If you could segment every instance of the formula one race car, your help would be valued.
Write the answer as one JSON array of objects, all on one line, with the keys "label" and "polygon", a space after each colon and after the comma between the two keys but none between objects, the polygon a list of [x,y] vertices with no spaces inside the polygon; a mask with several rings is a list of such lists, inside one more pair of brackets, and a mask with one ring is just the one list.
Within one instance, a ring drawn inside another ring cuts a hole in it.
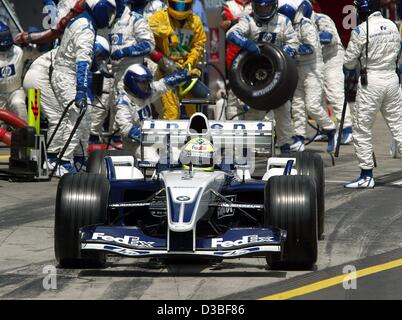
[{"label": "formula one race car", "polygon": [[[222,122],[208,121],[203,114],[197,113],[188,121],[146,121],[143,126],[140,158],[124,151],[97,151],[91,155],[86,173],[65,175],[58,185],[55,221],[55,254],[61,267],[77,267],[104,266],[106,254],[115,254],[131,257],[204,257],[218,260],[252,256],[265,257],[271,268],[311,268],[317,260],[317,241],[323,232],[323,162],[318,155],[308,153],[292,154],[287,157],[275,157],[273,122],[230,121]],[[253,179],[255,166],[255,153],[263,149],[269,156],[264,165],[264,175],[262,179]],[[183,153],[187,155],[213,153],[213,161],[200,164],[190,161],[184,163]],[[158,158],[145,159],[153,151]]]}]

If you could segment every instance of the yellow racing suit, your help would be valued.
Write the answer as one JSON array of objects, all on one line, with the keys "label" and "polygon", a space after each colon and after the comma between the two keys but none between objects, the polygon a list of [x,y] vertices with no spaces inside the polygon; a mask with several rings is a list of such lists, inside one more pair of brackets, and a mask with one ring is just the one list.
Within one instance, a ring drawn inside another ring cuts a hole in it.
[{"label": "yellow racing suit", "polygon": [[[173,19],[168,13],[167,9],[156,12],[154,15],[149,17],[149,24],[154,35],[156,43],[156,49],[162,51],[164,55],[173,60],[181,67],[185,67],[194,70],[195,66],[202,60],[204,53],[207,39],[201,19],[192,13],[187,19],[180,21]],[[163,119],[168,120],[178,120],[180,115],[179,105],[180,101],[176,91],[170,90],[162,97],[163,111]]]}]

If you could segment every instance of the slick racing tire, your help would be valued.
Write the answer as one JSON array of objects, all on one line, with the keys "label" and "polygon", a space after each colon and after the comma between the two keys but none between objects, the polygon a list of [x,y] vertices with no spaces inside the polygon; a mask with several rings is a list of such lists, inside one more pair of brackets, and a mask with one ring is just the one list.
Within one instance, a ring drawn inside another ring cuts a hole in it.
[{"label": "slick racing tire", "polygon": [[245,50],[241,51],[235,59],[229,72],[230,87],[235,95],[246,104],[252,108],[260,110],[269,111],[278,108],[293,97],[298,81],[298,75],[296,66],[292,59],[278,47],[274,45],[265,43],[259,45],[261,55],[251,55]]},{"label": "slick racing tire", "polygon": [[89,156],[87,167],[87,173],[89,173],[98,174],[106,177],[107,175],[107,171],[106,166],[105,157],[110,156],[132,156],[132,154],[124,150],[98,150],[94,152]]},{"label": "slick racing tire", "polygon": [[322,159],[320,155],[312,152],[304,151],[306,152],[293,152],[286,156],[296,158],[296,166],[295,166],[298,171],[298,175],[307,176],[312,177],[316,185],[317,197],[318,224],[318,238],[322,240],[325,230],[325,181],[324,164]]},{"label": "slick racing tire", "polygon": [[272,269],[311,269],[317,260],[317,245],[318,241],[317,228],[317,208],[315,184],[312,178],[307,176],[274,176],[266,183],[265,196],[264,227],[276,227],[286,231],[287,235],[285,243],[282,257],[278,254],[271,255],[267,256],[267,262]]},{"label": "slick racing tire", "polygon": [[57,261],[62,268],[75,268],[98,267],[104,266],[106,259],[105,254],[101,252],[81,252],[81,246],[79,229],[83,227],[98,224],[105,224],[107,221],[109,190],[110,190],[109,182],[106,178],[99,175],[91,174],[80,173],[76,174],[68,174],[63,176],[59,183],[57,192],[55,216],[55,253]]}]

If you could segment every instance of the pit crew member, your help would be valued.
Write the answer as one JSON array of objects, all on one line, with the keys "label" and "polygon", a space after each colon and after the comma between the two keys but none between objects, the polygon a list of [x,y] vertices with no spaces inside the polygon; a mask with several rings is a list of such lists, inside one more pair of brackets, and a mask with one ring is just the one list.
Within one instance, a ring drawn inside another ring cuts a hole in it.
[{"label": "pit crew member", "polygon": [[[361,172],[360,177],[344,186],[348,188],[373,188],[375,184],[373,176],[374,161],[373,159],[372,128],[374,124],[377,112],[381,111],[401,154],[402,150],[402,106],[400,86],[396,68],[397,59],[400,51],[400,36],[396,25],[391,21],[383,17],[381,13],[380,0],[356,0],[355,5],[362,23],[353,30],[346,52],[344,62],[347,76],[360,64],[361,75],[357,91],[356,104],[352,109],[353,119],[354,145]],[[368,51],[366,53],[367,38],[367,31],[369,36]],[[367,69],[367,78],[364,74]]]},{"label": "pit crew member", "polygon": [[[192,12],[193,0],[170,0],[168,3],[168,8],[158,12],[149,17],[149,23],[155,37],[157,50],[167,58],[173,62],[170,72],[179,70],[181,68],[187,68],[199,76],[201,76],[201,72],[197,71],[196,67],[203,57],[207,40],[201,19]],[[163,112],[163,119],[170,120],[175,120],[180,118],[179,98],[173,90],[169,90],[166,94],[162,96]],[[162,75],[167,74],[162,71]],[[194,110],[189,110],[190,114]]]},{"label": "pit crew member", "polygon": [[[277,45],[283,49],[289,56],[294,57],[299,46],[299,42],[290,20],[285,16],[278,12],[278,0],[252,0],[253,15],[242,17],[239,22],[230,29],[227,34],[227,40],[246,50],[251,54],[259,54],[259,49],[256,42],[259,40]],[[290,102],[287,103],[274,111],[276,120],[276,127],[278,140],[277,143],[280,147],[283,153],[288,152],[292,137],[291,106]],[[245,119],[262,120],[267,113],[251,109],[245,113]],[[236,110],[228,110],[229,115],[238,114],[242,111],[237,107]]]},{"label": "pit crew member", "polygon": [[[55,94],[60,106],[64,110],[74,100],[75,106],[71,107],[68,114],[62,136],[60,140],[65,145],[80,114],[87,109],[89,97],[88,95],[90,83],[91,71],[91,67],[94,57],[94,46],[96,33],[98,29],[106,28],[112,24],[116,15],[116,5],[114,0],[86,0],[86,11],[70,21],[70,22],[64,33],[60,46],[54,61],[54,68],[51,79],[51,83]],[[88,112],[87,112],[71,141],[60,164],[67,170],[65,171],[74,172],[71,162],[73,158],[74,150],[78,147],[80,139],[85,154],[89,136]]]}]

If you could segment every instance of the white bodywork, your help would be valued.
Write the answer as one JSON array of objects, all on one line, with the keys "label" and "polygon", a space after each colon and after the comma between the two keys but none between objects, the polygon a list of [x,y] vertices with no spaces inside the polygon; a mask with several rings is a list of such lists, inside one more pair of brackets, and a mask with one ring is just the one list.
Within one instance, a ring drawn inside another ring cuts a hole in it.
[{"label": "white bodywork", "polygon": [[[176,232],[185,232],[193,230],[199,220],[203,217],[207,210],[212,196],[209,189],[219,192],[225,180],[225,173],[221,171],[210,172],[177,170],[179,171],[165,171],[161,173],[161,178],[166,188],[168,206],[169,229]],[[187,212],[187,215],[191,215],[190,221],[185,221],[186,210],[191,212]],[[178,220],[174,221],[173,216],[179,214]],[[174,212],[176,207],[180,212]]]}]

